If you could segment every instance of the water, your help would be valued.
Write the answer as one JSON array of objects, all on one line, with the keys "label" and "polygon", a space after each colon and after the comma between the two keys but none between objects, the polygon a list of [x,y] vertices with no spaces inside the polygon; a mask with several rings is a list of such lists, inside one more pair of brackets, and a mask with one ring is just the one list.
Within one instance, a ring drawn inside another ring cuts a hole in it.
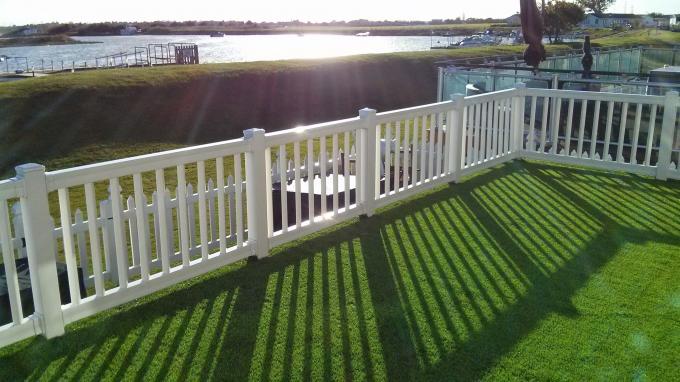
[{"label": "water", "polygon": [[[76,61],[76,66],[83,66],[85,61],[89,67],[95,65],[95,58],[125,52],[130,53],[130,63],[134,61],[134,47],[146,47],[150,44],[185,43],[190,42],[198,44],[201,63],[233,62],[246,62],[250,61],[332,57],[372,53],[381,53],[429,50],[432,42],[430,36],[373,36],[363,37],[343,35],[311,34],[300,36],[293,34],[283,35],[239,35],[214,38],[205,35],[125,36],[108,36],[74,37],[78,41],[102,43],[0,48],[0,54],[12,57],[28,57],[28,67],[41,68],[43,59],[47,68],[52,65],[60,69],[62,60],[65,67],[71,67],[72,62]],[[10,70],[15,64],[16,60],[8,59]],[[5,63],[0,63],[0,71],[5,71]],[[26,66],[22,61],[19,66]]]}]

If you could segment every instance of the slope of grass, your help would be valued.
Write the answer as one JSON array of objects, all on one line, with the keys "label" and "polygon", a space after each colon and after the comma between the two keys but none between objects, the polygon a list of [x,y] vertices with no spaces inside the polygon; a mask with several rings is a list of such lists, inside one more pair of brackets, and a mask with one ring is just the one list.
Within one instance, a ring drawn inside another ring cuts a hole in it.
[{"label": "slope of grass", "polygon": [[680,185],[641,177],[529,162],[516,161],[484,172],[457,185],[442,187],[388,208],[369,219],[355,221],[273,250],[270,257],[254,263],[239,263],[68,326],[65,336],[48,341],[37,337],[0,350],[0,380],[36,379],[55,380],[347,380],[672,380],[676,374],[680,307],[680,234]]},{"label": "slope of grass", "polygon": [[[0,148],[0,173],[6,173],[16,164],[32,161],[42,162],[67,155],[73,151],[88,145],[157,142],[188,144],[215,141],[239,137],[244,129],[259,127],[271,131],[288,128],[299,125],[355,116],[360,108],[367,107],[386,110],[433,102],[436,96],[436,63],[448,59],[521,54],[523,46],[498,46],[479,48],[365,55],[318,60],[297,60],[90,71],[0,84]],[[680,33],[654,31],[648,36],[637,30],[594,40],[602,46],[637,45],[667,46],[680,40]],[[547,47],[549,53],[567,49],[567,45],[551,45]]]}]

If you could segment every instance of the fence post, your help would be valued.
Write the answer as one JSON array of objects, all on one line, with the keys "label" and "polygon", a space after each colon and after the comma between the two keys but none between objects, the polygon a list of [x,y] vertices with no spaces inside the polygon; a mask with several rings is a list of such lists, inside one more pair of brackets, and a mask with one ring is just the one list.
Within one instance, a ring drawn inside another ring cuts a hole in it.
[{"label": "fence post", "polygon": [[375,188],[379,181],[378,164],[380,160],[376,137],[376,110],[365,108],[359,111],[359,115],[361,122],[360,141],[359,156],[361,164],[359,167],[359,173],[361,188],[359,191],[360,201],[364,216],[368,217],[372,216],[375,210],[375,200],[379,189]]},{"label": "fence post", "polygon": [[511,101],[512,103],[512,127],[511,158],[519,158],[523,150],[524,117],[525,111],[525,93],[526,85],[523,83],[518,83],[515,87],[516,90]]},{"label": "fence post", "polygon": [[45,171],[45,167],[38,164],[25,164],[16,167],[17,178],[24,180],[24,195],[20,198],[25,233],[32,291],[35,310],[34,316],[37,320],[46,338],[52,338],[64,334],[64,326],[56,265],[55,248],[53,237],[53,225],[50,216]]},{"label": "fence post", "polygon": [[462,140],[464,128],[464,96],[461,94],[454,94],[450,96],[453,103],[453,109],[451,125],[449,129],[449,134],[452,134],[452,144],[450,145],[449,160],[449,166],[452,176],[452,183],[458,183],[460,176],[463,151],[462,148],[463,142]]},{"label": "fence post", "polygon": [[[266,176],[272,176],[266,172],[266,154],[265,131],[262,129],[249,129],[244,131],[244,139],[249,145],[249,149],[245,154],[246,177],[247,183],[246,191],[247,201],[246,209],[247,213],[248,233],[248,241],[252,245],[252,254],[258,258],[267,257],[269,248],[267,203],[269,199],[266,193],[272,191],[267,189],[266,184]],[[236,187],[241,186],[237,183]]]},{"label": "fence post", "polygon": [[664,111],[660,137],[660,144],[659,155],[657,165],[657,171],[656,178],[662,180],[667,180],[671,158],[672,148],[675,132],[675,128],[679,95],[678,91],[670,91],[666,93],[664,104]]}]

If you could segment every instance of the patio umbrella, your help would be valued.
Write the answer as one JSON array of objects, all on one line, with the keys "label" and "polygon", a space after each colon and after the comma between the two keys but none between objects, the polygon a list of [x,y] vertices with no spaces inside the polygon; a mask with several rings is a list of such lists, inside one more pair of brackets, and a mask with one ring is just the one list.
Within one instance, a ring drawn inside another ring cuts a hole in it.
[{"label": "patio umbrella", "polygon": [[540,14],[537,6],[535,0],[520,0],[520,14],[523,34],[525,41],[529,45],[524,52],[524,59],[527,65],[531,66],[536,71],[540,62],[546,60],[546,54],[545,49],[542,43],[543,35],[543,20]]}]

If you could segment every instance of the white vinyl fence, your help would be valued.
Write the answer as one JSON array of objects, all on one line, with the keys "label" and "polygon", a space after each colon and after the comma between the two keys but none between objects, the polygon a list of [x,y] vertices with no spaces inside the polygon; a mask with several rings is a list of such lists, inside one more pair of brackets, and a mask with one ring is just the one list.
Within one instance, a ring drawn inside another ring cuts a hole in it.
[{"label": "white vinyl fence", "polygon": [[526,89],[520,84],[517,88],[470,97],[455,96],[449,101],[382,113],[369,109],[361,110],[358,117],[266,134],[260,129],[247,130],[239,139],[51,172],[36,164],[17,166],[17,177],[0,182],[0,245],[7,284],[6,296],[0,298],[6,321],[0,321],[0,347],[40,333],[49,339],[64,333],[64,325],[250,256],[265,257],[270,248],[359,215],[371,216],[377,208],[446,182],[457,182],[460,177],[517,158],[532,158],[647,174],[662,179],[679,178],[680,135],[678,125],[678,94],[673,92],[665,96],[645,96],[536,89]]}]

